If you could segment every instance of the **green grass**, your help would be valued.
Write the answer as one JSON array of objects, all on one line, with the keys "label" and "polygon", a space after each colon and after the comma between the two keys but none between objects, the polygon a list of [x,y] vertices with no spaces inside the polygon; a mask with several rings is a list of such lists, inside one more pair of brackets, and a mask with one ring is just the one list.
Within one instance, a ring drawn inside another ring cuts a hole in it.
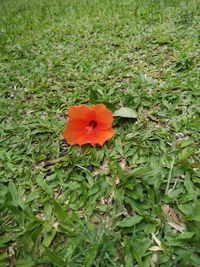
[{"label": "green grass", "polygon": [[[45,266],[91,267],[130,266],[149,267],[147,266],[185,267],[200,267],[200,159],[199,155],[200,135],[200,93],[199,89],[200,73],[199,47],[200,39],[200,1],[167,0],[159,1],[80,0],[72,1],[2,0],[0,4],[0,52],[1,56],[0,73],[0,266],[18,267]],[[135,110],[138,116],[137,120],[114,120],[115,136],[102,147],[79,146],[67,146],[61,137],[67,118],[67,109],[71,106],[85,103],[90,105],[104,102],[114,110],[122,106],[129,107]]]}]

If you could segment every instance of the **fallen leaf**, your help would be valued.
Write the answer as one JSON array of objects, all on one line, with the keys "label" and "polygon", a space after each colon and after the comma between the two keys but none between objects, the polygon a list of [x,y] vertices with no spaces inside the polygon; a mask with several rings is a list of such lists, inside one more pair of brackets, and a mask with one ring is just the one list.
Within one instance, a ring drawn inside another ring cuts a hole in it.
[{"label": "fallen leaf", "polygon": [[132,118],[136,119],[134,118],[137,118],[137,115],[135,111],[130,108],[123,107],[121,108],[120,109],[115,111],[113,115],[113,116],[118,117]]}]

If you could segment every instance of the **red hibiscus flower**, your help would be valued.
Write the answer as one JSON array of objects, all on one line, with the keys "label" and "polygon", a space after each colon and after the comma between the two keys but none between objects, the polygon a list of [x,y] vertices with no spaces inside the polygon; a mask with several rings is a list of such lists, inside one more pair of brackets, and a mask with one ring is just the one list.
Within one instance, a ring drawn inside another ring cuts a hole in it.
[{"label": "red hibiscus flower", "polygon": [[94,146],[98,144],[103,145],[106,140],[110,139],[114,135],[114,131],[112,127],[113,117],[112,112],[103,104],[97,104],[96,106],[90,107],[86,105],[74,106],[70,107],[68,114],[69,119],[67,123],[63,134],[66,141],[71,145],[77,144],[81,146],[88,143],[92,144]]}]

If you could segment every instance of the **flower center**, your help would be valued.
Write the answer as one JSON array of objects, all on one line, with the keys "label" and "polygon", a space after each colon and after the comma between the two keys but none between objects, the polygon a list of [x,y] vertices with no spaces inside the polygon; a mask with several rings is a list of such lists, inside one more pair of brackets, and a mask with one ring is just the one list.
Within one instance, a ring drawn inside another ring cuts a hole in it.
[{"label": "flower center", "polygon": [[93,130],[97,127],[97,122],[93,120],[91,120],[88,125],[87,127],[86,125],[86,130],[87,134],[91,134]]},{"label": "flower center", "polygon": [[93,120],[91,120],[89,124],[89,127],[93,129],[97,127],[97,122]]}]

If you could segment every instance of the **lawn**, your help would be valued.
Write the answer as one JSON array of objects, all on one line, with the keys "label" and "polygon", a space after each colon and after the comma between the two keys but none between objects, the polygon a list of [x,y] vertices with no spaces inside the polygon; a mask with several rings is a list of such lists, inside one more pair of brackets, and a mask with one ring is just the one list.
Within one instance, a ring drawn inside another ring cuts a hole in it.
[{"label": "lawn", "polygon": [[[200,2],[193,0],[90,0],[17,0],[1,0],[0,5],[0,183],[0,266],[19,267],[51,267],[55,266],[78,267],[109,267],[114,266],[137,267],[200,267],[200,257],[200,99]],[[137,115],[137,119],[115,118],[113,125],[116,135],[102,146],[69,146],[63,139],[62,134],[66,124],[69,107],[82,104],[92,105],[103,103],[113,112],[123,106],[133,109]]]}]

